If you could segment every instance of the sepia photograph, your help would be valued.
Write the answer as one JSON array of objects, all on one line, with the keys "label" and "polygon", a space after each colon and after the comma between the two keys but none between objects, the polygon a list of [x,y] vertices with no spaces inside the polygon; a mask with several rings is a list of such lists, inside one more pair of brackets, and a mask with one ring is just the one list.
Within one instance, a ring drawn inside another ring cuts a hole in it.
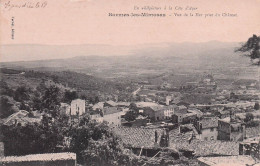
[{"label": "sepia photograph", "polygon": [[0,166],[7,166],[260,166],[260,0],[93,0],[0,0]]}]

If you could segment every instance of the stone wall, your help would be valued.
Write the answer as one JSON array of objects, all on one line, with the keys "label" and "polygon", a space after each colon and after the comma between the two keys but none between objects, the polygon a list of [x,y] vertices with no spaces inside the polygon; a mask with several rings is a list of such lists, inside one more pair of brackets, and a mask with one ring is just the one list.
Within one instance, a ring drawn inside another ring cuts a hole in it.
[{"label": "stone wall", "polygon": [[76,166],[76,154],[74,153],[47,153],[43,154],[34,154],[23,156],[8,156],[0,158],[0,165],[7,166]]}]

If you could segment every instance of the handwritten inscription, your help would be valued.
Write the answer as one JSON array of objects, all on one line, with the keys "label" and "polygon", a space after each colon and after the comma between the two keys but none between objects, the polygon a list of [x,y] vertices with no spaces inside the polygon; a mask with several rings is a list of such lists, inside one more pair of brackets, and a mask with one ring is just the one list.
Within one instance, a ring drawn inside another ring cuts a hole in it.
[{"label": "handwritten inscription", "polygon": [[14,40],[15,28],[14,30],[15,22],[14,24],[15,17],[12,17],[11,20],[11,39]]},{"label": "handwritten inscription", "polygon": [[21,9],[22,8],[27,8],[31,9],[36,8],[45,8],[48,4],[48,2],[46,1],[40,1],[30,2],[32,1],[28,2],[30,1],[25,2],[21,2],[17,1],[13,2],[14,1],[9,1],[5,3],[4,4],[4,8],[9,11],[15,8]]}]

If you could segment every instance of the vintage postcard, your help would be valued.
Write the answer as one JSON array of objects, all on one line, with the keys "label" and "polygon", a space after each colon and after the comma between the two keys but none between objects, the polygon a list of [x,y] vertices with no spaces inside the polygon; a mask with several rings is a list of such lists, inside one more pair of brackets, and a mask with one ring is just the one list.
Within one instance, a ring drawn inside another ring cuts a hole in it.
[{"label": "vintage postcard", "polygon": [[259,166],[260,162],[260,24],[260,0],[85,0],[0,0],[0,165],[9,166],[136,166]]}]

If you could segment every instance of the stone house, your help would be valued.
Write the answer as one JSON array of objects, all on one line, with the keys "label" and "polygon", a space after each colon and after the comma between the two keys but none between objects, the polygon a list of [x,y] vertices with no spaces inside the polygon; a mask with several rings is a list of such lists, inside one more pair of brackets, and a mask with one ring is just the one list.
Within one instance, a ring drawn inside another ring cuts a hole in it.
[{"label": "stone house", "polygon": [[123,113],[122,109],[118,107],[104,107],[103,112],[104,115],[103,118],[104,121],[108,122],[109,125],[115,127],[121,126],[121,117]]},{"label": "stone house", "polygon": [[198,135],[196,135],[197,140],[198,139],[207,141],[208,140],[217,140],[218,132],[217,130],[218,126],[218,118],[212,117],[214,118],[204,118],[201,120],[194,123],[194,125],[198,132]]},{"label": "stone house", "polygon": [[197,118],[197,114],[195,113],[191,113],[187,112],[189,113],[174,113],[174,115],[172,115],[172,122],[175,123],[187,124],[188,123],[193,123],[195,122]]},{"label": "stone house", "polygon": [[169,146],[169,134],[168,130],[162,129],[149,129],[145,128],[129,127],[116,127],[118,128],[114,128],[115,133],[120,137],[122,138],[123,143],[125,147],[132,150],[135,154],[140,156],[141,155],[149,157],[153,157],[155,155],[163,148],[165,148]]},{"label": "stone house", "polygon": [[240,121],[236,119],[230,118],[232,117],[226,117],[226,118],[218,120],[218,140],[238,141],[242,141],[246,136],[245,129],[245,125]]},{"label": "stone house", "polygon": [[85,100],[79,99],[74,99],[76,100],[72,100],[71,105],[71,109],[69,115],[81,115],[85,113]]}]

